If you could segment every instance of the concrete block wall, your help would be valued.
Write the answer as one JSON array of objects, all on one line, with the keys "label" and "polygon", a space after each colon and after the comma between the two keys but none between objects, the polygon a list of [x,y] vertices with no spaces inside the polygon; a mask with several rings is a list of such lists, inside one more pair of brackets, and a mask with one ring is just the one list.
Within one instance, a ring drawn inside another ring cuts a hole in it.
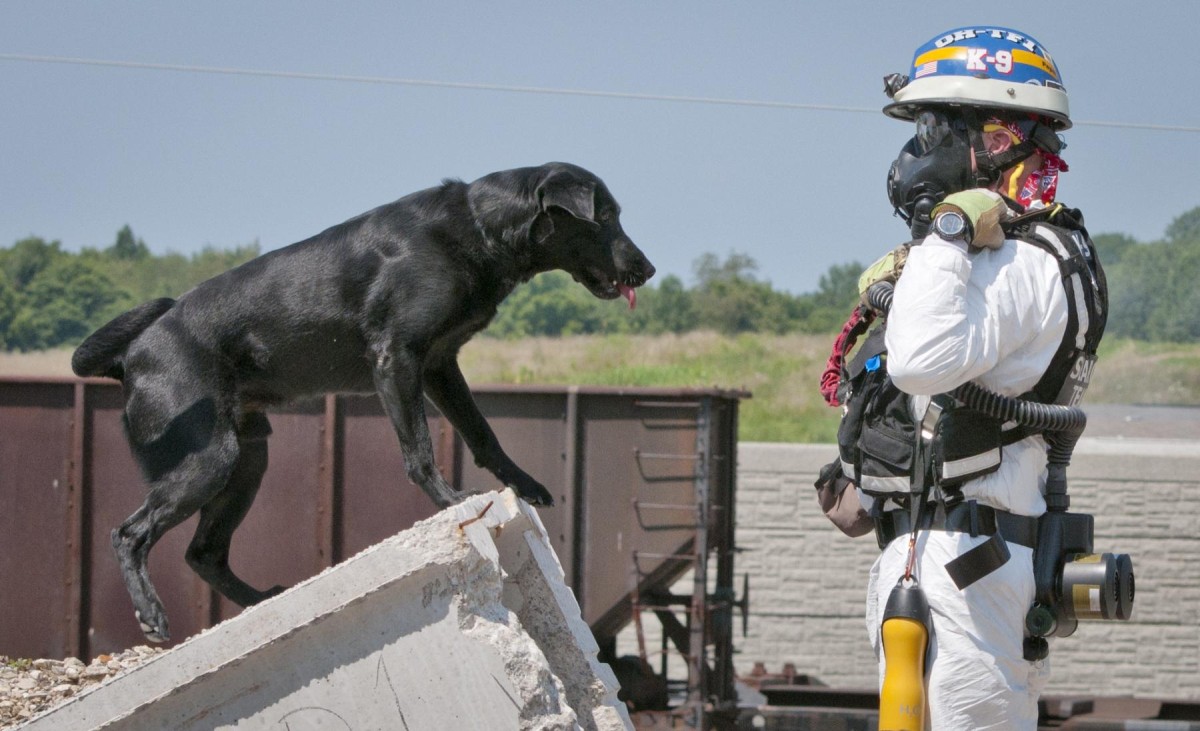
[{"label": "concrete block wall", "polygon": [[[1200,441],[1085,438],[1079,443],[1069,472],[1072,509],[1096,515],[1095,550],[1133,555],[1136,581],[1135,609],[1131,621],[1082,624],[1074,636],[1052,640],[1050,694],[1133,695],[1143,697],[1200,700]],[[736,634],[737,671],[748,674],[756,660],[778,673],[785,662],[833,687],[873,688],[877,682],[877,663],[866,638],[863,616],[866,575],[878,552],[873,536],[849,539],[830,524],[817,507],[813,485],[820,467],[836,456],[834,445],[740,443],[738,459],[737,544],[742,550],[737,559],[736,574],[749,573],[751,613],[747,638]]]}]

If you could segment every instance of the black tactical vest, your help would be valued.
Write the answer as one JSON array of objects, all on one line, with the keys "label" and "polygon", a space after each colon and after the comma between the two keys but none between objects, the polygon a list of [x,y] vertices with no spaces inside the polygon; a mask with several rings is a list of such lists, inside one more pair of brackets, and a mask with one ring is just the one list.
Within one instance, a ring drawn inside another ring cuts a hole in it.
[{"label": "black tactical vest", "polygon": [[[868,494],[878,497],[906,498],[917,485],[939,484],[942,488],[954,488],[971,479],[994,471],[1000,466],[1001,448],[1036,432],[961,406],[947,395],[933,397],[943,409],[931,448],[932,460],[918,468],[928,470],[923,479],[913,480],[919,436],[908,396],[895,387],[887,373],[887,356],[884,340],[886,319],[871,330],[853,358],[843,362],[837,398],[846,407],[837,433],[843,472]],[[1044,249],[1058,261],[1068,304],[1068,321],[1062,340],[1045,373],[1031,391],[1020,398],[1048,404],[1078,405],[1090,381],[1107,315],[1107,289],[1103,269],[1078,211],[1056,206],[1024,219],[1006,231],[1008,237]],[[864,318],[862,330],[870,326],[870,318]]]}]

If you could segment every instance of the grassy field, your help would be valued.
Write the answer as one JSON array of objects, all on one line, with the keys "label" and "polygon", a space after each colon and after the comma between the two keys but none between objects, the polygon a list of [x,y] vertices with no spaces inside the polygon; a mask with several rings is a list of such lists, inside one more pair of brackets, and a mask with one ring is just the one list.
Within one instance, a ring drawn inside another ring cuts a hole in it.
[{"label": "grassy field", "polygon": [[[826,407],[817,390],[817,382],[829,353],[831,336],[791,335],[746,335],[729,338],[705,331],[675,336],[585,336],[561,338],[534,338],[511,341],[477,338],[465,347],[460,360],[470,383],[559,384],[682,387],[714,387],[746,390],[753,394],[740,408],[740,438],[747,441],[826,442],[834,440],[839,411]],[[1200,405],[1200,345],[1155,344],[1115,341],[1105,344],[1087,399],[1088,403],[1120,403]],[[70,376],[68,349],[35,353],[0,353],[0,375]]]}]

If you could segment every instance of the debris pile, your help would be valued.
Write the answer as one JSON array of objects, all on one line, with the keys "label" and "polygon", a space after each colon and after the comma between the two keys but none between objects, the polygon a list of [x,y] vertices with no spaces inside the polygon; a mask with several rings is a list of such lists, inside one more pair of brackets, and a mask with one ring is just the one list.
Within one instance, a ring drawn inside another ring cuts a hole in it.
[{"label": "debris pile", "polygon": [[[121,660],[99,663],[108,679],[84,693],[58,678],[44,677],[47,691],[66,684],[72,693],[50,709],[21,707],[14,717],[30,731],[140,731],[145,728],[193,731],[216,728],[452,728],[458,731],[624,731],[631,725],[611,669],[597,660],[599,649],[568,586],[537,513],[510,491],[472,496],[279,595],[189,639],[165,653],[143,656],[139,667],[123,668]],[[13,678],[20,691],[40,689],[47,667],[37,677]],[[72,665],[82,679],[88,669]]]},{"label": "debris pile", "polygon": [[63,660],[39,659],[15,659],[0,655],[0,729],[8,729],[32,717],[77,695],[87,688],[104,682],[163,652],[163,650],[146,646],[139,646],[114,655],[104,654],[97,656],[89,665],[74,657]]}]

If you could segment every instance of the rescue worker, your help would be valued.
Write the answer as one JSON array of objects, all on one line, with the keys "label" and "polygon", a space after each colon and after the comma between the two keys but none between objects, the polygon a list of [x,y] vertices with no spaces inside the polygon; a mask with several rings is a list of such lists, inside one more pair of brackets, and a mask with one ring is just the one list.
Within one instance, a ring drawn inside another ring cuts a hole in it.
[{"label": "rescue worker", "polygon": [[[911,247],[894,289],[886,331],[887,369],[895,386],[909,395],[915,423],[921,424],[933,395],[947,393],[969,380],[1011,398],[1028,394],[1042,380],[1065,339],[1070,311],[1059,260],[1040,247],[1006,237],[1000,223],[1023,212],[1054,205],[1059,173],[1066,171],[1059,132],[1070,127],[1067,95],[1055,63],[1039,42],[1022,32],[987,25],[944,32],[917,49],[908,77],[889,76],[887,116],[916,123],[915,135],[894,162],[889,180],[889,197],[919,238]],[[1035,595],[1033,560],[1037,517],[1045,511],[1046,441],[1034,434],[1001,447],[999,467],[945,492],[941,508],[920,518],[911,554],[909,531],[893,534],[870,573],[865,624],[880,660],[881,682],[886,668],[880,633],[886,604],[911,561],[931,611],[926,695],[928,728],[950,730],[1037,729],[1037,701],[1049,674],[1046,659],[1027,659],[1025,619]],[[1003,535],[1010,557],[960,589],[946,566],[999,533]],[[876,517],[898,516],[911,526],[909,507],[859,492],[864,507]]]}]

